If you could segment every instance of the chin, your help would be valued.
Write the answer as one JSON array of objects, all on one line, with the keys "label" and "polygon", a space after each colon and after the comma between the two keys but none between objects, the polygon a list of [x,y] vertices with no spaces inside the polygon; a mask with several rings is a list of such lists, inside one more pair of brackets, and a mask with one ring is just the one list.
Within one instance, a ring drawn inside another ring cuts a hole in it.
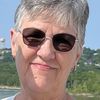
[{"label": "chin", "polygon": [[29,90],[31,90],[33,92],[44,93],[42,92],[46,93],[50,91],[51,89],[52,91],[53,85],[53,84],[46,82],[39,82],[41,83],[34,82],[33,84],[31,83],[29,84],[28,82],[28,86],[27,84]]},{"label": "chin", "polygon": [[27,91],[28,89],[35,92],[43,92],[41,93],[46,92],[47,92],[53,89],[56,83],[57,79],[57,71],[56,70],[52,70],[46,69],[47,70],[34,68],[33,67],[29,69],[23,79],[23,84],[25,89],[26,87]]}]

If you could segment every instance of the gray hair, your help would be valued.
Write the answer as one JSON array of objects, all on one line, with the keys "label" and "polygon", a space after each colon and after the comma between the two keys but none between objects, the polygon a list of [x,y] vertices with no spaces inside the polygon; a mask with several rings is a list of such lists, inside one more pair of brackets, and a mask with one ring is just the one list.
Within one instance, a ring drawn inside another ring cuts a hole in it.
[{"label": "gray hair", "polygon": [[16,11],[15,16],[14,23],[15,21],[15,26],[14,26],[16,30],[20,28],[21,28],[22,22],[24,18],[28,18],[30,22],[31,21],[32,21],[36,19],[37,18],[43,18],[43,19],[52,21],[62,26],[67,27],[68,24],[72,24],[75,28],[77,32],[78,36],[79,39],[83,46],[84,42],[84,41],[86,26],[89,14],[89,9],[88,4],[86,0],[22,0]]}]

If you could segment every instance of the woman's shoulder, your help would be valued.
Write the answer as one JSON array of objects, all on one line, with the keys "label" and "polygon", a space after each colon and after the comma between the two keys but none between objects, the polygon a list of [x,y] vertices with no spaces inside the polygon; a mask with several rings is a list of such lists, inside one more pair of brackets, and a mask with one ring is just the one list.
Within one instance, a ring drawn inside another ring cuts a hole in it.
[{"label": "woman's shoulder", "polygon": [[15,96],[10,96],[12,97],[8,97],[0,100],[14,100]]}]

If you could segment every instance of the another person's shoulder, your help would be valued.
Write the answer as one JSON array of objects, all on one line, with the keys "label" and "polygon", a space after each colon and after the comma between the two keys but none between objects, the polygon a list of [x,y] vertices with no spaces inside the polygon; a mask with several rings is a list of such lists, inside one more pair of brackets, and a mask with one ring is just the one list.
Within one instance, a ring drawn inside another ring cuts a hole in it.
[{"label": "another person's shoulder", "polygon": [[15,96],[10,96],[12,97],[8,97],[0,100],[14,100]]}]

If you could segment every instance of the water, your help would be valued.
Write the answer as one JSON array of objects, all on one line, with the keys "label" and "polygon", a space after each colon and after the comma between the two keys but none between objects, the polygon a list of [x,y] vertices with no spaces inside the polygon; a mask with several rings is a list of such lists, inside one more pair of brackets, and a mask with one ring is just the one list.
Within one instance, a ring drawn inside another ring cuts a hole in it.
[{"label": "water", "polygon": [[3,98],[14,95],[15,94],[20,90],[17,89],[0,89],[0,100]]},{"label": "water", "polygon": [[[3,98],[14,95],[15,94],[20,90],[17,89],[0,89],[0,100]],[[82,96],[75,96],[76,100],[100,100],[100,96],[96,96],[94,97],[90,96],[92,97]]]},{"label": "water", "polygon": [[76,100],[100,100],[100,99],[99,95],[97,98],[97,96],[93,97],[81,96],[75,96]]}]

